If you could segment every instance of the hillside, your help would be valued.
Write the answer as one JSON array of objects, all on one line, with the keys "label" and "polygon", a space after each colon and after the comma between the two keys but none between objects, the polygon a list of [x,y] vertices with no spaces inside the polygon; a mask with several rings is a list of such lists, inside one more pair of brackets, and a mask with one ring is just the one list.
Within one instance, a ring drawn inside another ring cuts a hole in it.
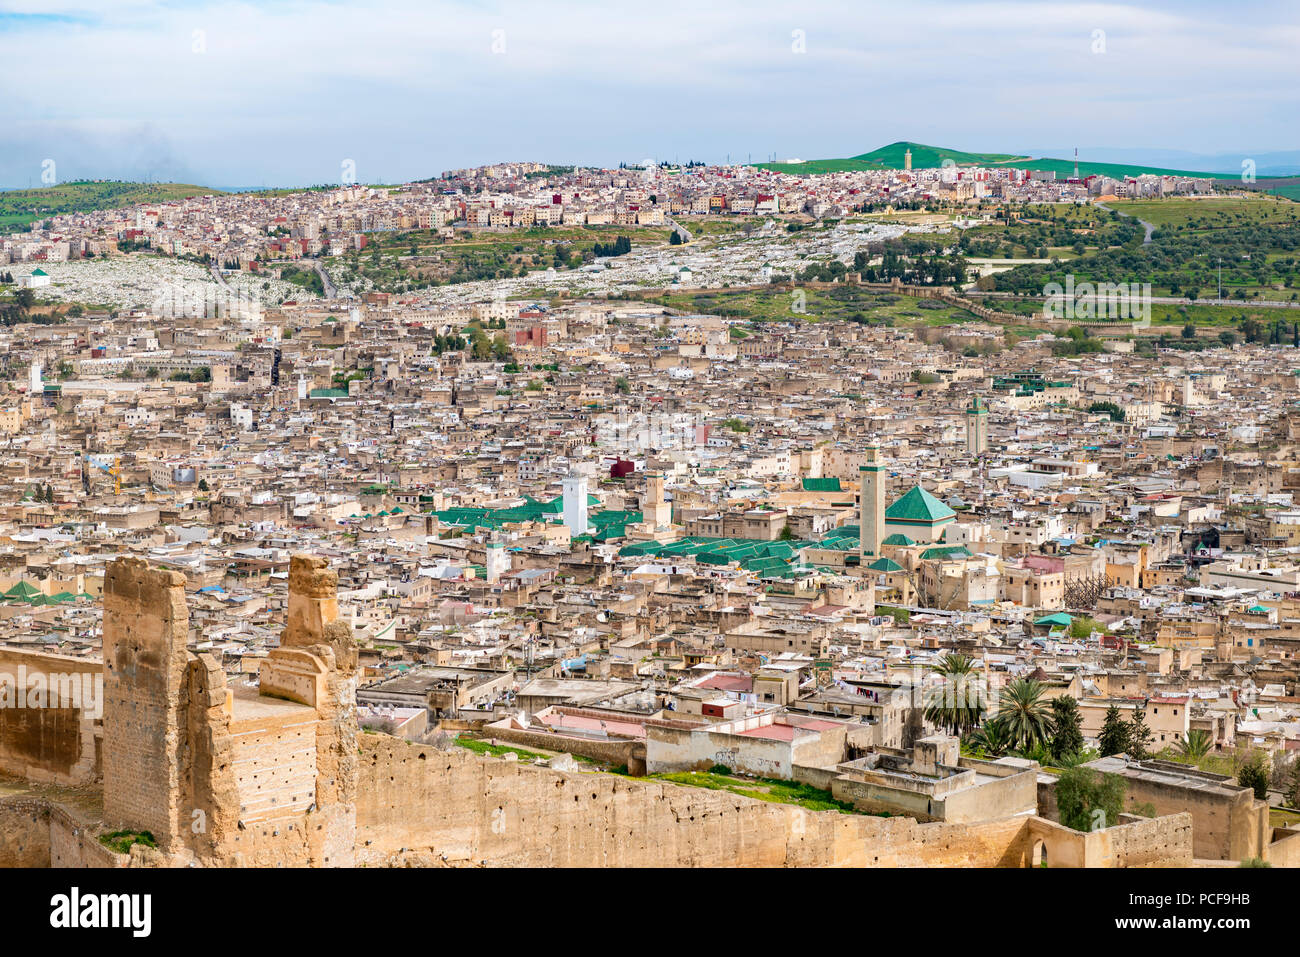
[{"label": "hillside", "polygon": [[[1201,171],[1193,171],[1125,164],[1088,162],[1082,159],[1079,163],[1080,176],[1100,175],[1115,178],[1147,174],[1176,176],[1198,178],[1215,178],[1221,176],[1234,177],[1232,173],[1219,174]],[[1014,162],[1006,164],[1018,168],[1055,171],[1059,179],[1073,176],[1074,160],[1042,158],[1023,162]]]},{"label": "hillside", "polygon": [[119,208],[141,203],[164,202],[220,192],[211,188],[188,184],[96,181],[92,182],[74,182],[36,189],[0,191],[0,229],[12,230],[56,214]]},{"label": "hillside", "polygon": [[912,155],[912,167],[916,169],[941,167],[945,160],[951,160],[957,165],[1002,165],[1014,160],[1030,160],[1028,156],[1011,154],[975,153],[900,141],[860,155],[853,159],[877,164],[877,168],[904,169],[905,154],[910,148]]},{"label": "hillside", "polygon": [[[860,170],[904,169],[904,153],[910,148],[912,155],[912,168],[917,169],[938,168],[948,159],[960,166],[1008,166],[1016,168],[1055,171],[1060,178],[1073,175],[1074,159],[1034,158],[1012,154],[976,153],[901,141],[846,159],[815,160],[797,164],[779,163],[754,164],[762,168],[797,175],[807,175]],[[1089,162],[1081,160],[1079,166],[1082,177],[1097,174],[1116,178],[1146,174],[1187,176],[1192,177],[1235,176],[1231,173],[1219,174],[1127,164]]]}]

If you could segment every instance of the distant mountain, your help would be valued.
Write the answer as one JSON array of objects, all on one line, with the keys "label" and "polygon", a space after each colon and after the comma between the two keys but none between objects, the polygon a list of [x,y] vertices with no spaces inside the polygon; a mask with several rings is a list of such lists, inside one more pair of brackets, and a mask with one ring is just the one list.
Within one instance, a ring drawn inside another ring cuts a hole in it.
[{"label": "distant mountain", "polygon": [[68,182],[44,188],[0,191],[0,230],[14,230],[57,214],[114,209],[142,203],[159,203],[222,192],[211,188],[189,184],[104,181]]},{"label": "distant mountain", "polygon": [[[910,149],[912,169],[931,169],[943,166],[946,159],[959,166],[1006,166],[1016,168],[1055,171],[1059,178],[1073,176],[1074,159],[1035,158],[1021,154],[975,153],[902,141],[846,159],[815,160],[796,163],[770,163],[754,164],[762,168],[799,175],[864,170],[905,169],[905,155]],[[1208,176],[1235,177],[1241,175],[1240,159],[1234,164],[1225,161],[1215,168],[1186,169],[1149,166],[1126,162],[1099,162],[1081,158],[1079,164],[1080,176],[1102,175],[1116,178],[1146,174],[1200,177]],[[1257,175],[1264,175],[1257,167]]]}]

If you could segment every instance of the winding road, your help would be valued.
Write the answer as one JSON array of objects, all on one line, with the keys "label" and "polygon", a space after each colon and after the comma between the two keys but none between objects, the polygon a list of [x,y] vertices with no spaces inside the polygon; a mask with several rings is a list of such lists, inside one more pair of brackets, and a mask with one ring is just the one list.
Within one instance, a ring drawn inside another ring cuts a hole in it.
[{"label": "winding road", "polygon": [[1102,203],[1098,203],[1097,206],[1127,218],[1135,218],[1145,229],[1145,233],[1143,241],[1143,245],[1149,245],[1152,240],[1152,236],[1155,229],[1154,225],[1150,223],[1136,218],[1130,213],[1119,210]]}]

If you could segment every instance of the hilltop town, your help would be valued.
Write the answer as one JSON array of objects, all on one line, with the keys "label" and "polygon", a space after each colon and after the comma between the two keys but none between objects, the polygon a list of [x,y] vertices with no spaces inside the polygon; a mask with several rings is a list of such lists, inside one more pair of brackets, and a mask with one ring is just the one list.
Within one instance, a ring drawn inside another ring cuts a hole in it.
[{"label": "hilltop town", "polygon": [[[57,214],[0,240],[0,352],[0,672],[49,677],[50,706],[0,708],[0,816],[47,815],[5,859],[14,864],[725,864],[983,866],[1298,865],[1300,857],[1300,347],[1294,204],[1179,176],[1077,177],[999,166],[916,169],[800,175],[744,165],[578,169],[509,162],[387,188],[355,185],[271,195],[207,195],[122,209]],[[547,844],[496,806],[569,828],[547,795],[589,785],[601,833]],[[1134,284],[1122,257],[1151,256],[1212,231],[1215,246]],[[680,807],[738,816],[755,841],[721,845]],[[620,838],[613,808],[672,838]],[[103,682],[102,701],[71,701],[67,674]],[[1270,250],[1262,257],[1213,258],[1238,240]]]}]

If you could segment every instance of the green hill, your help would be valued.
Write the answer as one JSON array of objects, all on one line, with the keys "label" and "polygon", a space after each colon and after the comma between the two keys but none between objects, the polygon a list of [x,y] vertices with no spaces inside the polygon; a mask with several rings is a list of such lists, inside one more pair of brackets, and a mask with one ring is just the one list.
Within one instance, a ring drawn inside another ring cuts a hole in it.
[{"label": "green hill", "polygon": [[[1128,164],[1104,163],[1088,162],[1081,159],[1079,163],[1080,176],[1100,175],[1115,178],[1147,174],[1179,176],[1197,178],[1215,178],[1223,176],[1239,179],[1239,174],[1181,170]],[[1022,162],[1018,161],[1006,164],[1013,167],[1056,172],[1058,178],[1067,178],[1073,176],[1074,160],[1042,158]]]},{"label": "green hill", "polygon": [[1016,160],[1030,160],[1028,156],[1009,154],[981,153],[967,152],[900,141],[860,155],[853,159],[878,164],[877,168],[892,169],[903,169],[905,165],[905,154],[910,149],[912,156],[913,169],[937,168],[943,166],[945,160],[951,160],[957,165],[1001,165]]},{"label": "green hill", "polygon": [[12,230],[58,214],[120,208],[140,203],[158,203],[221,192],[210,188],[189,184],[167,183],[142,183],[107,181],[68,182],[54,186],[35,189],[0,191],[0,229]]},{"label": "green hill", "polygon": [[[912,154],[912,169],[940,168],[947,159],[960,166],[1007,166],[1016,168],[1053,171],[1063,179],[1073,175],[1074,163],[1072,159],[1036,158],[1013,154],[975,153],[900,141],[863,154],[844,159],[814,160],[796,164],[784,163],[768,163],[754,164],[762,168],[797,175],[813,175],[844,171],[903,169],[905,153],[910,149]],[[1233,173],[1218,174],[1126,164],[1079,162],[1080,176],[1102,175],[1116,178],[1146,174],[1198,177],[1237,176]]]}]

